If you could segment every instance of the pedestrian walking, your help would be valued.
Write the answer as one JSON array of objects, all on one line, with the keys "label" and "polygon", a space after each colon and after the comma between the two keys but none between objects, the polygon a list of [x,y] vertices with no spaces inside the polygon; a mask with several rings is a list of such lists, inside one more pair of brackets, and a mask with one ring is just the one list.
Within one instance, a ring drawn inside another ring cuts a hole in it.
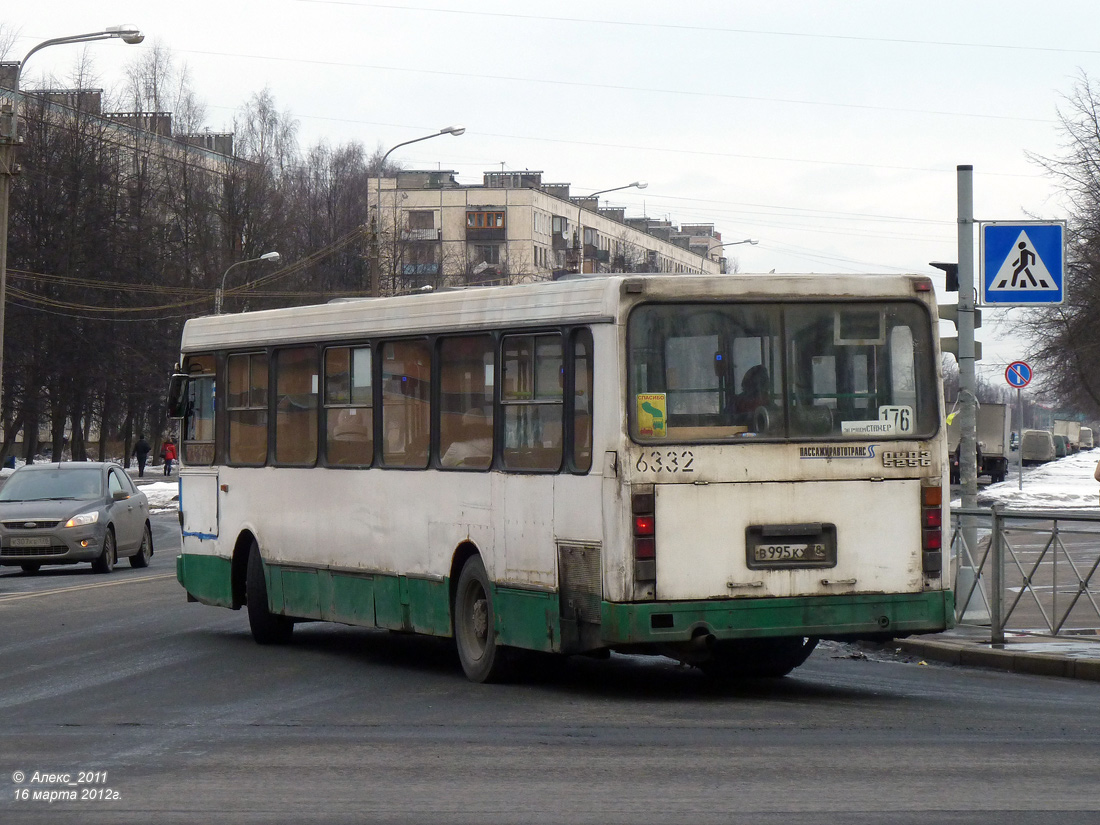
[{"label": "pedestrian walking", "polygon": [[177,458],[177,449],[173,439],[169,437],[162,448],[162,457],[164,460],[164,476],[171,476],[172,467]]},{"label": "pedestrian walking", "polygon": [[137,460],[139,473],[139,477],[143,477],[145,467],[151,448],[150,444],[145,439],[144,434],[139,434],[139,438],[134,448],[133,453]]}]

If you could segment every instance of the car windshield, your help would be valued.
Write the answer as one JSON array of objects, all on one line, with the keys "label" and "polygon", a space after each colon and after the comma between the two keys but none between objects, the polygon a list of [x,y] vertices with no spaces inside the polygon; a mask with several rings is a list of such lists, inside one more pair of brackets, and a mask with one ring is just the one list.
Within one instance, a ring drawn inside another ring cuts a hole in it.
[{"label": "car windshield", "polygon": [[96,468],[55,469],[19,471],[11,475],[0,491],[0,501],[24,501],[70,499],[93,499],[102,495],[100,470]]}]

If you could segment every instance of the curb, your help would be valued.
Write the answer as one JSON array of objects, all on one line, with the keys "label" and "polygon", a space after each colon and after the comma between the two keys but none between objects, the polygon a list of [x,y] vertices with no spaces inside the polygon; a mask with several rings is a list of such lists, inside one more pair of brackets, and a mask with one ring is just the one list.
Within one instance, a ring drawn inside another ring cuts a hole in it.
[{"label": "curb", "polygon": [[894,644],[904,652],[948,664],[999,670],[1016,673],[1100,681],[1100,659],[1071,657],[1029,652],[1016,652],[979,645],[915,639],[897,640]]}]

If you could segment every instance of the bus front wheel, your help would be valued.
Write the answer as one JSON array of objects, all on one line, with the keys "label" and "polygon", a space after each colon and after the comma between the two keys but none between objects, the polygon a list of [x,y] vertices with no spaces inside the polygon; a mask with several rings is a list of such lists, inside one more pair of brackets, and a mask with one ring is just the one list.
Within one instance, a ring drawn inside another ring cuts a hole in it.
[{"label": "bus front wheel", "polygon": [[288,617],[272,613],[269,608],[267,589],[262,560],[257,543],[253,541],[249,553],[246,577],[246,600],[250,629],[255,641],[261,645],[276,644],[285,644],[290,641],[293,630],[293,621]]},{"label": "bus front wheel", "polygon": [[472,556],[464,565],[458,579],[454,604],[454,622],[456,647],[464,671],[470,680],[478,683],[498,681],[504,678],[507,670],[507,652],[496,643],[495,618],[492,588],[480,556]]}]

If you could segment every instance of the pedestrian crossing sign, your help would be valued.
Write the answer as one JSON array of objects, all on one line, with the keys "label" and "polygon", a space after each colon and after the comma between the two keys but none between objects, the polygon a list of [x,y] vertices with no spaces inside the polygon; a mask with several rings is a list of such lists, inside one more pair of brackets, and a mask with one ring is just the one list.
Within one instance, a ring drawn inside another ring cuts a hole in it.
[{"label": "pedestrian crossing sign", "polygon": [[1005,306],[1056,305],[1064,302],[1064,224],[1060,222],[1020,222],[1008,223],[990,222],[981,224],[981,280],[984,304]]}]

